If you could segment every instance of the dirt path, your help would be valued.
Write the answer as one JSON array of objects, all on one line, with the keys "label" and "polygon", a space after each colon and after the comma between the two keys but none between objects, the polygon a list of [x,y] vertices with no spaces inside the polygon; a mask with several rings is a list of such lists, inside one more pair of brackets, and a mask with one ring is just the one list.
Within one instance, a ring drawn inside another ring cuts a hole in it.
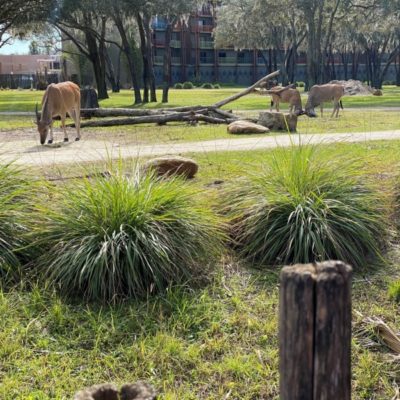
[{"label": "dirt path", "polygon": [[4,140],[0,145],[0,161],[15,161],[21,164],[27,165],[44,166],[57,164],[104,161],[114,158],[126,158],[142,156],[156,156],[166,154],[198,153],[222,151],[247,151],[271,148],[279,146],[288,146],[292,143],[321,143],[326,144],[338,142],[360,142],[376,140],[400,140],[400,130],[361,133],[339,133],[311,135],[301,134],[258,137],[248,137],[229,139],[222,139],[198,142],[143,145],[125,144],[111,137],[107,140],[100,140],[84,139],[78,142],[60,143],[50,146],[40,146],[36,139],[24,137],[23,140]]}]

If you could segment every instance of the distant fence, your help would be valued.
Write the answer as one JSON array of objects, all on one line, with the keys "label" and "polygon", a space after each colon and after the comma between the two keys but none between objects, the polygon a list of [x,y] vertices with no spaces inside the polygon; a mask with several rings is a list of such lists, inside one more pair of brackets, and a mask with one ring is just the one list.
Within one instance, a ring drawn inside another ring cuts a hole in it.
[{"label": "distant fence", "polygon": [[16,89],[20,88],[24,89],[28,89],[32,88],[37,89],[44,89],[48,84],[53,83],[58,83],[59,79],[58,74],[47,74],[46,76],[42,75],[39,76],[35,74],[0,74],[0,88],[7,89]]}]

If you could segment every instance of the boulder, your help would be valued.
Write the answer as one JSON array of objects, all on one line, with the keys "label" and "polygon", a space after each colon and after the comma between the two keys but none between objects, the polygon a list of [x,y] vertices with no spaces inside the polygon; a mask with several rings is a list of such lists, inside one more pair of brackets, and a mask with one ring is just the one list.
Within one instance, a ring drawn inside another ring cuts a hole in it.
[{"label": "boulder", "polygon": [[143,169],[145,173],[149,171],[154,171],[157,176],[164,176],[179,175],[189,179],[193,178],[197,172],[199,167],[195,161],[191,159],[178,156],[165,156],[152,159],[148,161],[143,165]]},{"label": "boulder", "polygon": [[371,93],[375,96],[382,96],[383,94],[382,90],[380,89],[374,89],[373,93]]},{"label": "boulder", "polygon": [[239,120],[240,121],[235,121],[228,125],[227,130],[228,132],[232,134],[253,133],[266,133],[270,131],[267,127],[250,122],[249,121]]},{"label": "boulder", "polygon": [[297,122],[298,118],[297,115],[293,114],[286,113],[286,114],[274,112],[269,112],[260,112],[258,122],[258,124],[266,127],[274,131],[278,131],[280,130],[285,131],[296,132],[297,126]]}]

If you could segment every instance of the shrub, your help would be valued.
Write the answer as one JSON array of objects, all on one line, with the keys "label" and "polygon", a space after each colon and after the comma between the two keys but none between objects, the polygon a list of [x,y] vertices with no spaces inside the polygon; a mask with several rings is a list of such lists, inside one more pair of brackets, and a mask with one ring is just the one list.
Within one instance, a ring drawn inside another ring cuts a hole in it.
[{"label": "shrub", "polygon": [[397,302],[400,302],[400,280],[390,283],[388,290],[389,298]]},{"label": "shrub", "polygon": [[28,214],[31,210],[30,203],[31,196],[33,195],[33,186],[29,181],[22,176],[22,172],[10,163],[5,165],[0,165],[0,279],[2,282],[16,279],[20,268],[23,255],[21,250],[25,245],[23,237],[27,230],[26,223]]},{"label": "shrub", "polygon": [[214,89],[220,89],[221,88],[219,84],[217,83],[213,85]]},{"label": "shrub", "polygon": [[184,82],[183,85],[183,89],[193,89],[194,87],[193,83],[189,81],[188,82]]},{"label": "shrub", "polygon": [[367,257],[380,257],[380,242],[387,231],[387,216],[384,205],[384,197],[371,187],[360,182],[359,166],[342,159],[328,160],[320,153],[321,149],[313,146],[294,146],[289,150],[279,149],[274,152],[271,164],[261,175],[253,178],[248,185],[241,185],[241,189],[233,189],[230,194],[231,198],[225,201],[232,205],[229,211],[231,220],[231,234],[241,254],[249,260],[271,265],[278,264],[303,263],[333,259],[342,260],[356,267],[362,266]]},{"label": "shrub", "polygon": [[210,83],[203,83],[201,86],[201,88],[206,89],[212,89],[214,88],[212,84]]},{"label": "shrub", "polygon": [[397,84],[394,82],[396,81],[386,80],[382,82],[382,85],[386,86],[389,85],[393,85]]},{"label": "shrub", "polygon": [[297,86],[302,88],[305,87],[305,82],[301,81],[297,81],[299,82],[296,82]]},{"label": "shrub", "polygon": [[176,83],[174,86],[175,89],[183,89],[183,84],[181,83]]},{"label": "shrub", "polygon": [[68,186],[60,190],[58,202],[53,201],[54,207],[40,210],[42,216],[35,234],[38,238],[34,246],[47,248],[38,261],[39,269],[66,295],[79,295],[88,299],[115,300],[122,297],[143,297],[156,291],[160,291],[175,283],[187,281],[206,272],[208,264],[218,252],[220,232],[213,214],[205,208],[197,205],[195,188],[177,178],[158,180],[150,176],[133,178],[128,178],[119,173],[91,181],[86,181],[73,187]]}]

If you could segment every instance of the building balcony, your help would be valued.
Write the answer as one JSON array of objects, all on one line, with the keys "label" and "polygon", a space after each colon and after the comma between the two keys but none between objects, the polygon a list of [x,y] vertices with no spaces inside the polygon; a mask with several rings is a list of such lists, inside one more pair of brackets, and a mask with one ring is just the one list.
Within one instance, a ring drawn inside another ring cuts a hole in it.
[{"label": "building balcony", "polygon": [[170,43],[170,47],[177,48],[181,48],[181,41],[179,40],[171,40]]},{"label": "building balcony", "polygon": [[154,64],[163,64],[163,61],[164,57],[162,56],[154,56]]},{"label": "building balcony", "polygon": [[219,64],[236,64],[237,62],[237,58],[235,57],[218,57],[218,60]]},{"label": "building balcony", "polygon": [[154,39],[153,41],[153,45],[157,47],[165,47],[165,40],[163,39]]},{"label": "building balcony", "polygon": [[152,25],[151,23],[152,29],[157,30],[165,30],[167,25],[166,22],[162,21],[153,21]]},{"label": "building balcony", "polygon": [[200,48],[203,49],[214,49],[214,43],[213,41],[205,40],[200,40],[199,45]]},{"label": "building balcony", "polygon": [[215,62],[213,57],[200,57],[200,64],[214,64],[214,62]]},{"label": "building balcony", "polygon": [[209,33],[213,32],[213,28],[215,28],[211,25],[192,25],[190,29],[191,29],[191,32],[208,33]]}]

